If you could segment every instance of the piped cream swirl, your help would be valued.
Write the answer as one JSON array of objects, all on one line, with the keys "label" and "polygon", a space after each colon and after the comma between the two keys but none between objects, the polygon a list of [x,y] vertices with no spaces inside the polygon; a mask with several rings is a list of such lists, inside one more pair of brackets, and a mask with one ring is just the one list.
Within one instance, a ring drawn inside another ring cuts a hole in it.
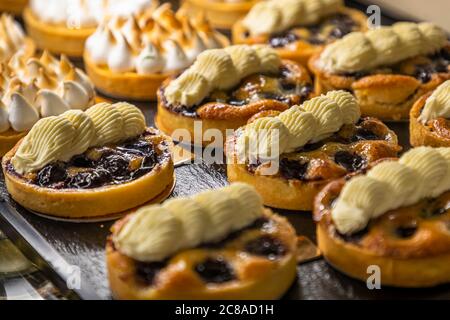
[{"label": "piped cream swirl", "polygon": [[426,101],[425,105],[418,119],[422,124],[426,124],[429,121],[437,118],[441,118],[450,119],[450,79],[439,86],[433,93]]}]

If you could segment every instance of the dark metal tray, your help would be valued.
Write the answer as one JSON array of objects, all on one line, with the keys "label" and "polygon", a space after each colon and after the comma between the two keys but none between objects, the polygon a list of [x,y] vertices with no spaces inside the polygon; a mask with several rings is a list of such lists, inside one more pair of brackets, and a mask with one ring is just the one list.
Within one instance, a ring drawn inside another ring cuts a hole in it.
[{"label": "dark metal tray", "polygon": [[[10,200],[5,188],[3,178],[0,172],[0,227],[25,253],[31,259],[47,273],[59,288],[65,289],[66,281],[75,275],[69,265],[77,266],[81,272],[81,288],[68,292],[83,299],[110,299],[104,256],[105,241],[112,223],[84,223],[80,224],[48,220],[28,212]],[[284,299],[446,299],[450,299],[450,285],[431,289],[405,289],[383,288],[379,290],[368,290],[365,283],[348,278],[331,267],[321,259],[300,265],[298,269],[298,279],[286,295]],[[176,169],[177,181],[173,197],[195,194],[203,190],[221,187],[227,184],[224,165],[190,164]],[[315,241],[315,227],[309,212],[291,212],[275,210],[288,217],[299,233]],[[408,125],[404,123],[390,123],[389,126],[396,131],[404,148],[408,150]],[[139,104],[146,115],[150,126],[154,124],[155,104]],[[390,23],[391,19],[385,19],[385,23]],[[1,201],[2,196],[7,202]]]}]

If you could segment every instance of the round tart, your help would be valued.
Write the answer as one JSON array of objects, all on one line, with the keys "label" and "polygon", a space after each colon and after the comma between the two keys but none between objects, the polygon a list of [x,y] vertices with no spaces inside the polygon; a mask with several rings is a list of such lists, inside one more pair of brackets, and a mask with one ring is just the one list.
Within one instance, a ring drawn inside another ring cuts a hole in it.
[{"label": "round tart", "polygon": [[111,19],[107,24],[102,24],[92,36],[88,39],[84,56],[85,65],[88,73],[98,90],[111,97],[139,100],[156,100],[156,93],[164,80],[188,67],[200,53],[207,49],[220,48],[228,45],[229,41],[225,36],[213,30],[209,23],[200,17],[192,20],[182,8],[176,13],[172,11],[170,4],[166,3],[158,7],[144,11],[142,15]]},{"label": "round tart", "polygon": [[[401,148],[398,144],[397,136],[380,121],[373,118],[359,118],[357,111],[352,121],[339,125],[339,115],[329,116],[328,120],[320,120],[318,125],[312,114],[317,110],[329,108],[332,104],[322,96],[305,103],[302,107],[296,106],[274,118],[258,118],[227,139],[227,174],[229,182],[243,182],[252,185],[262,195],[265,205],[282,209],[308,211],[313,209],[314,198],[323,187],[333,180],[365,169],[373,162],[386,157],[396,157]],[[328,125],[327,121],[338,124],[322,138],[311,137],[310,132],[317,133]],[[278,129],[279,140],[272,140],[271,136],[259,136],[257,130],[271,132]],[[349,93],[338,92],[333,93],[347,99],[346,105],[357,104]],[[247,149],[256,149],[256,154],[245,155]],[[270,154],[274,145],[278,146],[277,154]],[[332,100],[339,101],[336,95]],[[272,145],[266,146],[266,141]]]},{"label": "round tart", "polygon": [[240,0],[234,1],[218,0],[184,0],[184,4],[190,14],[194,14],[204,13],[214,28],[223,29],[230,29],[236,21],[242,19],[259,0]]},{"label": "round tart", "polygon": [[152,200],[173,184],[174,169],[170,150],[171,140],[154,129],[145,127],[143,114],[136,107],[123,103],[114,105],[102,104],[94,106],[85,113],[81,111],[70,111],[56,117],[46,118],[39,121],[25,138],[3,157],[2,166],[8,191],[13,199],[25,208],[43,214],[63,218],[84,218],[103,217],[129,210]]},{"label": "round tart", "polygon": [[[207,51],[198,59],[194,65],[179,77],[166,80],[158,92],[158,112],[156,118],[156,123],[159,129],[170,135],[177,140],[187,135],[196,144],[206,144],[212,140],[208,135],[208,131],[217,130],[225,137],[227,129],[236,129],[243,125],[254,115],[263,111],[283,111],[295,104],[301,103],[312,96],[311,79],[306,69],[297,63],[286,60],[281,61],[273,50],[265,47],[261,47],[261,62],[268,56],[273,55],[274,62],[270,62],[268,69],[263,63],[247,74],[241,75],[236,64],[251,60],[255,53],[254,47],[244,45],[225,48],[227,52]],[[209,65],[209,59],[230,59],[234,61],[224,71]],[[217,88],[226,81],[218,75],[224,72],[228,73],[232,85],[225,88]],[[217,76],[217,80],[209,80],[200,74],[203,68],[213,71],[214,75],[208,74],[211,79]],[[245,54],[227,54],[235,51],[245,51]],[[191,88],[185,88],[190,82]],[[185,94],[176,94],[177,91]],[[220,84],[214,85],[214,81]]]},{"label": "round tart", "polygon": [[[182,300],[231,300],[278,299],[289,289],[296,276],[296,232],[286,219],[274,214],[269,209],[264,209],[258,197],[257,193],[248,186],[236,184],[224,189],[204,193],[189,199],[168,200],[163,206],[143,208],[134,215],[129,216],[118,222],[112,227],[112,234],[107,241],[106,256],[110,286],[115,299]],[[238,222],[238,227],[222,229],[220,236],[214,231],[207,236],[213,240],[205,241],[195,238],[177,249],[173,244],[177,242],[176,238],[182,241],[186,235],[185,226],[196,227],[195,234],[201,237],[199,230],[205,234],[209,223],[215,224],[217,221],[206,222],[192,219],[196,217],[214,215],[214,210],[223,217],[230,215],[225,221],[232,220]],[[165,234],[159,243],[139,241],[136,233],[151,232],[156,228],[156,220],[160,229],[164,229]],[[205,204],[205,197],[212,197],[220,200],[216,203]],[[220,205],[225,203],[235,206],[233,212]],[[248,219],[249,207],[253,216]],[[248,195],[244,199],[242,193]]]},{"label": "round tart", "polygon": [[[343,37],[350,32],[367,30],[367,18],[364,13],[358,10],[345,7],[342,1],[337,0],[322,4],[318,7],[305,5],[306,0],[272,0],[256,6],[245,19],[234,24],[232,32],[233,44],[267,44],[275,48],[282,58],[297,61],[306,67],[310,58],[321,51],[326,45]],[[273,23],[278,15],[283,15],[286,10],[289,15],[295,15],[290,23]],[[268,25],[267,28],[263,28],[265,20]],[[259,7],[268,7],[267,11]],[[317,11],[319,7],[319,14],[310,10]]]},{"label": "round tart", "polygon": [[28,0],[0,0],[0,11],[3,12],[8,12],[13,14],[17,16],[21,15],[21,14],[23,10],[26,6],[28,2]]},{"label": "round tart", "polygon": [[312,57],[309,62],[309,67],[315,76],[315,90],[317,95],[332,90],[348,90],[356,96],[360,104],[363,115],[376,117],[385,120],[397,120],[408,119],[410,110],[415,102],[423,95],[433,90],[442,83],[450,78],[450,48],[444,31],[433,25],[426,23],[419,24],[407,23],[398,23],[391,27],[385,27],[370,31],[365,34],[353,33],[330,45],[321,53]]},{"label": "round tart", "polygon": [[[315,205],[314,217],[317,223],[317,236],[319,248],[328,262],[340,271],[351,277],[365,281],[369,278],[368,268],[375,265],[380,269],[381,284],[385,286],[408,287],[430,287],[450,282],[450,231],[449,226],[450,216],[449,211],[450,195],[448,191],[422,199],[410,201],[415,203],[404,205],[397,204],[398,208],[387,210],[378,210],[377,217],[372,218],[369,222],[360,224],[353,232],[340,232],[334,219],[337,215],[334,211],[342,197],[349,197],[349,193],[343,194],[350,183],[358,176],[348,182],[343,179],[332,182],[318,195]],[[380,166],[385,168],[377,170],[379,181],[386,180],[387,174],[380,173],[387,168],[399,172],[398,165],[395,161],[387,161],[376,165],[373,170]],[[368,213],[364,207],[362,211],[354,210],[351,205],[348,210],[353,210],[354,214],[341,214],[342,218],[357,224],[362,215]],[[408,181],[407,177],[403,183],[411,186],[407,190],[416,190],[421,188],[424,180]],[[375,208],[380,208],[397,195],[394,191],[391,196],[377,197],[378,204]],[[442,171],[435,174],[436,179],[435,184],[445,178],[448,185],[448,179]],[[449,149],[441,148],[446,155],[448,160]],[[392,178],[401,176],[391,173]],[[353,198],[356,202],[358,198],[353,193]],[[372,201],[373,197],[369,197],[365,200]],[[388,188],[385,183],[380,188]],[[412,191],[409,196],[415,196]],[[414,160],[416,164],[421,160]],[[360,184],[366,182],[361,179]],[[421,175],[431,174],[428,172]]]},{"label": "round tart", "polygon": [[410,117],[410,142],[413,146],[450,147],[450,127],[448,119],[449,115],[447,111],[450,106],[448,102],[450,98],[450,94],[449,90],[450,86],[450,81],[446,81],[432,93],[431,92],[423,96],[416,102],[411,110]]}]

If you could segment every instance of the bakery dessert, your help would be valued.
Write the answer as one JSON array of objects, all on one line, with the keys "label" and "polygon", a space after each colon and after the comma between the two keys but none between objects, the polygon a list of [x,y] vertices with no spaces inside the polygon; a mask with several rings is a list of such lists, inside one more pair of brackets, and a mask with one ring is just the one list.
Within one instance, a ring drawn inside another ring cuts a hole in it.
[{"label": "bakery dessert", "polygon": [[381,285],[403,287],[430,287],[450,282],[450,227],[449,223],[450,183],[450,148],[419,147],[410,151],[402,156],[399,161],[383,161],[368,171],[366,175],[354,177],[350,181],[338,180],[329,184],[316,199],[314,217],[317,223],[317,236],[319,248],[329,263],[347,275],[364,281],[368,279],[368,266],[376,266],[380,267]]},{"label": "bakery dessert", "polygon": [[84,112],[80,110],[70,110],[58,116],[48,117],[38,121],[24,139],[4,156],[2,166],[8,191],[13,199],[24,207],[38,213],[60,218],[90,218],[107,217],[139,206],[157,197],[173,184],[174,174],[170,139],[151,128],[146,128],[145,119],[141,111],[134,106],[126,103],[109,104],[101,102]]},{"label": "bakery dessert", "polygon": [[35,53],[36,47],[34,43],[30,38],[26,36],[24,31],[20,24],[11,16],[7,14],[1,14],[0,19],[0,63],[7,63],[15,54],[19,53],[27,57],[31,57]]},{"label": "bakery dessert", "polygon": [[226,148],[228,181],[233,182],[243,182],[254,186],[264,199],[264,204],[271,207],[293,210],[312,211],[315,197],[321,189],[331,181],[365,169],[373,162],[386,157],[396,157],[401,148],[398,144],[396,135],[377,119],[361,117],[359,107],[354,97],[346,91],[334,91],[312,99],[300,106],[296,106],[273,117],[255,117],[253,122],[235,132],[227,141]]},{"label": "bakery dessert", "polygon": [[263,207],[261,199],[254,189],[244,184],[235,184],[218,190],[208,191],[189,198],[172,199],[161,205],[143,207],[115,224],[112,229],[112,233],[107,242],[106,257],[109,281],[114,298],[118,299],[177,300],[233,300],[278,299],[286,292],[296,278],[296,246],[297,240],[295,231],[286,219],[274,214]]},{"label": "bakery dessert", "polygon": [[[158,93],[158,110],[156,121],[159,128],[164,132],[171,135],[178,140],[178,133],[185,138],[184,130],[195,144],[206,144],[209,140],[205,133],[218,130],[224,138],[227,129],[236,129],[243,125],[254,115],[262,111],[283,111],[295,104],[299,104],[312,95],[311,79],[307,71],[297,63],[286,60],[281,60],[274,50],[266,46],[255,46],[241,45],[228,47],[222,50],[209,50],[199,55],[195,63],[177,78],[171,78],[164,82]],[[200,130],[195,127],[200,125]]]},{"label": "bakery dessert", "polygon": [[107,17],[118,14],[125,16],[136,14],[143,11],[151,6],[152,0],[81,0],[77,1],[69,0],[30,0],[29,6],[25,8],[23,16],[28,31],[30,35],[35,41],[40,49],[52,51],[52,53],[63,54],[73,57],[81,57],[83,54],[85,42],[88,37],[94,33],[98,25]]},{"label": "bakery dessert", "polygon": [[399,22],[390,27],[382,27],[365,33],[355,32],[328,46],[322,53],[315,56],[309,61],[309,66],[315,75],[315,89],[317,94],[333,90],[343,89],[354,93],[360,103],[362,114],[388,120],[408,119],[410,110],[415,102],[423,95],[433,90],[439,85],[450,78],[450,46],[448,42],[446,33],[438,27],[430,23],[416,23]]},{"label": "bakery dessert", "polygon": [[231,29],[234,23],[243,18],[255,4],[262,0],[184,0],[184,4],[189,13],[192,14],[204,13],[214,28],[225,29]]},{"label": "bakery dessert", "polygon": [[233,44],[267,44],[275,48],[282,58],[296,61],[306,66],[309,59],[315,54],[320,52],[324,46],[337,40],[354,31],[365,31],[367,27],[367,18],[362,11],[345,7],[343,0],[267,0],[255,5],[246,17],[234,25],[232,30]]},{"label": "bakery dessert", "polygon": [[59,60],[45,51],[39,59],[33,57],[29,58],[23,52],[19,52],[10,60],[9,64],[1,66],[0,85],[1,92],[0,109],[0,156],[2,156],[14,146],[32,127],[40,118],[58,115],[71,109],[78,109],[85,110],[94,104],[95,94],[93,85],[83,71],[77,68],[63,55]]},{"label": "bakery dessert", "polygon": [[450,128],[449,124],[450,112],[450,80],[447,80],[434,91],[423,96],[414,105],[410,114],[410,143],[414,146],[450,147]]},{"label": "bakery dessert", "polygon": [[21,15],[22,12],[28,3],[28,0],[0,0],[0,11],[3,12],[8,12],[17,16]]},{"label": "bakery dessert", "polygon": [[166,3],[151,10],[147,10],[140,17],[131,16],[124,18],[117,17],[100,26],[95,33],[88,39],[84,56],[87,72],[99,90],[110,96],[138,100],[156,100],[156,92],[164,80],[188,67],[200,53],[207,49],[221,48],[229,44],[228,39],[211,28],[208,22],[202,19],[191,19],[182,11],[174,13],[171,8],[170,4]]}]

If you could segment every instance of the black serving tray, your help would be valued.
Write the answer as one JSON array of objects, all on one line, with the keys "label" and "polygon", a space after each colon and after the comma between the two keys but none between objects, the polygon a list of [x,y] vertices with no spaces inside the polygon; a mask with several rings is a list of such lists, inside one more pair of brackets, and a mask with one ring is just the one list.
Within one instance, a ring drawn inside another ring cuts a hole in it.
[{"label": "black serving tray", "polygon": [[[17,205],[9,197],[6,190],[3,177],[0,172],[0,227],[24,252],[32,260],[51,278],[60,289],[76,298],[87,299],[110,299],[111,295],[109,290],[105,265],[105,244],[112,222],[96,223],[78,223],[60,222],[46,219],[29,212]],[[363,282],[354,280],[334,270],[322,259],[298,265],[298,279],[283,299],[450,299],[450,285],[429,289],[406,289],[384,288],[380,290],[369,290]],[[172,197],[195,194],[203,190],[218,188],[227,184],[225,165],[216,164],[212,165],[203,164],[190,164],[176,168],[177,182]],[[303,235],[315,241],[315,226],[309,212],[293,212],[274,210],[288,218],[295,227],[299,235]],[[407,123],[391,123],[387,125],[398,134],[401,144],[406,151],[409,147]],[[67,288],[66,283],[73,275],[68,265],[78,266],[81,272],[81,287],[72,291]],[[139,107],[144,111],[149,125],[154,125],[155,103],[138,103]],[[394,20],[384,16],[383,24],[389,24]],[[366,9],[352,2],[350,5]],[[2,203],[1,198],[7,200]]]}]

